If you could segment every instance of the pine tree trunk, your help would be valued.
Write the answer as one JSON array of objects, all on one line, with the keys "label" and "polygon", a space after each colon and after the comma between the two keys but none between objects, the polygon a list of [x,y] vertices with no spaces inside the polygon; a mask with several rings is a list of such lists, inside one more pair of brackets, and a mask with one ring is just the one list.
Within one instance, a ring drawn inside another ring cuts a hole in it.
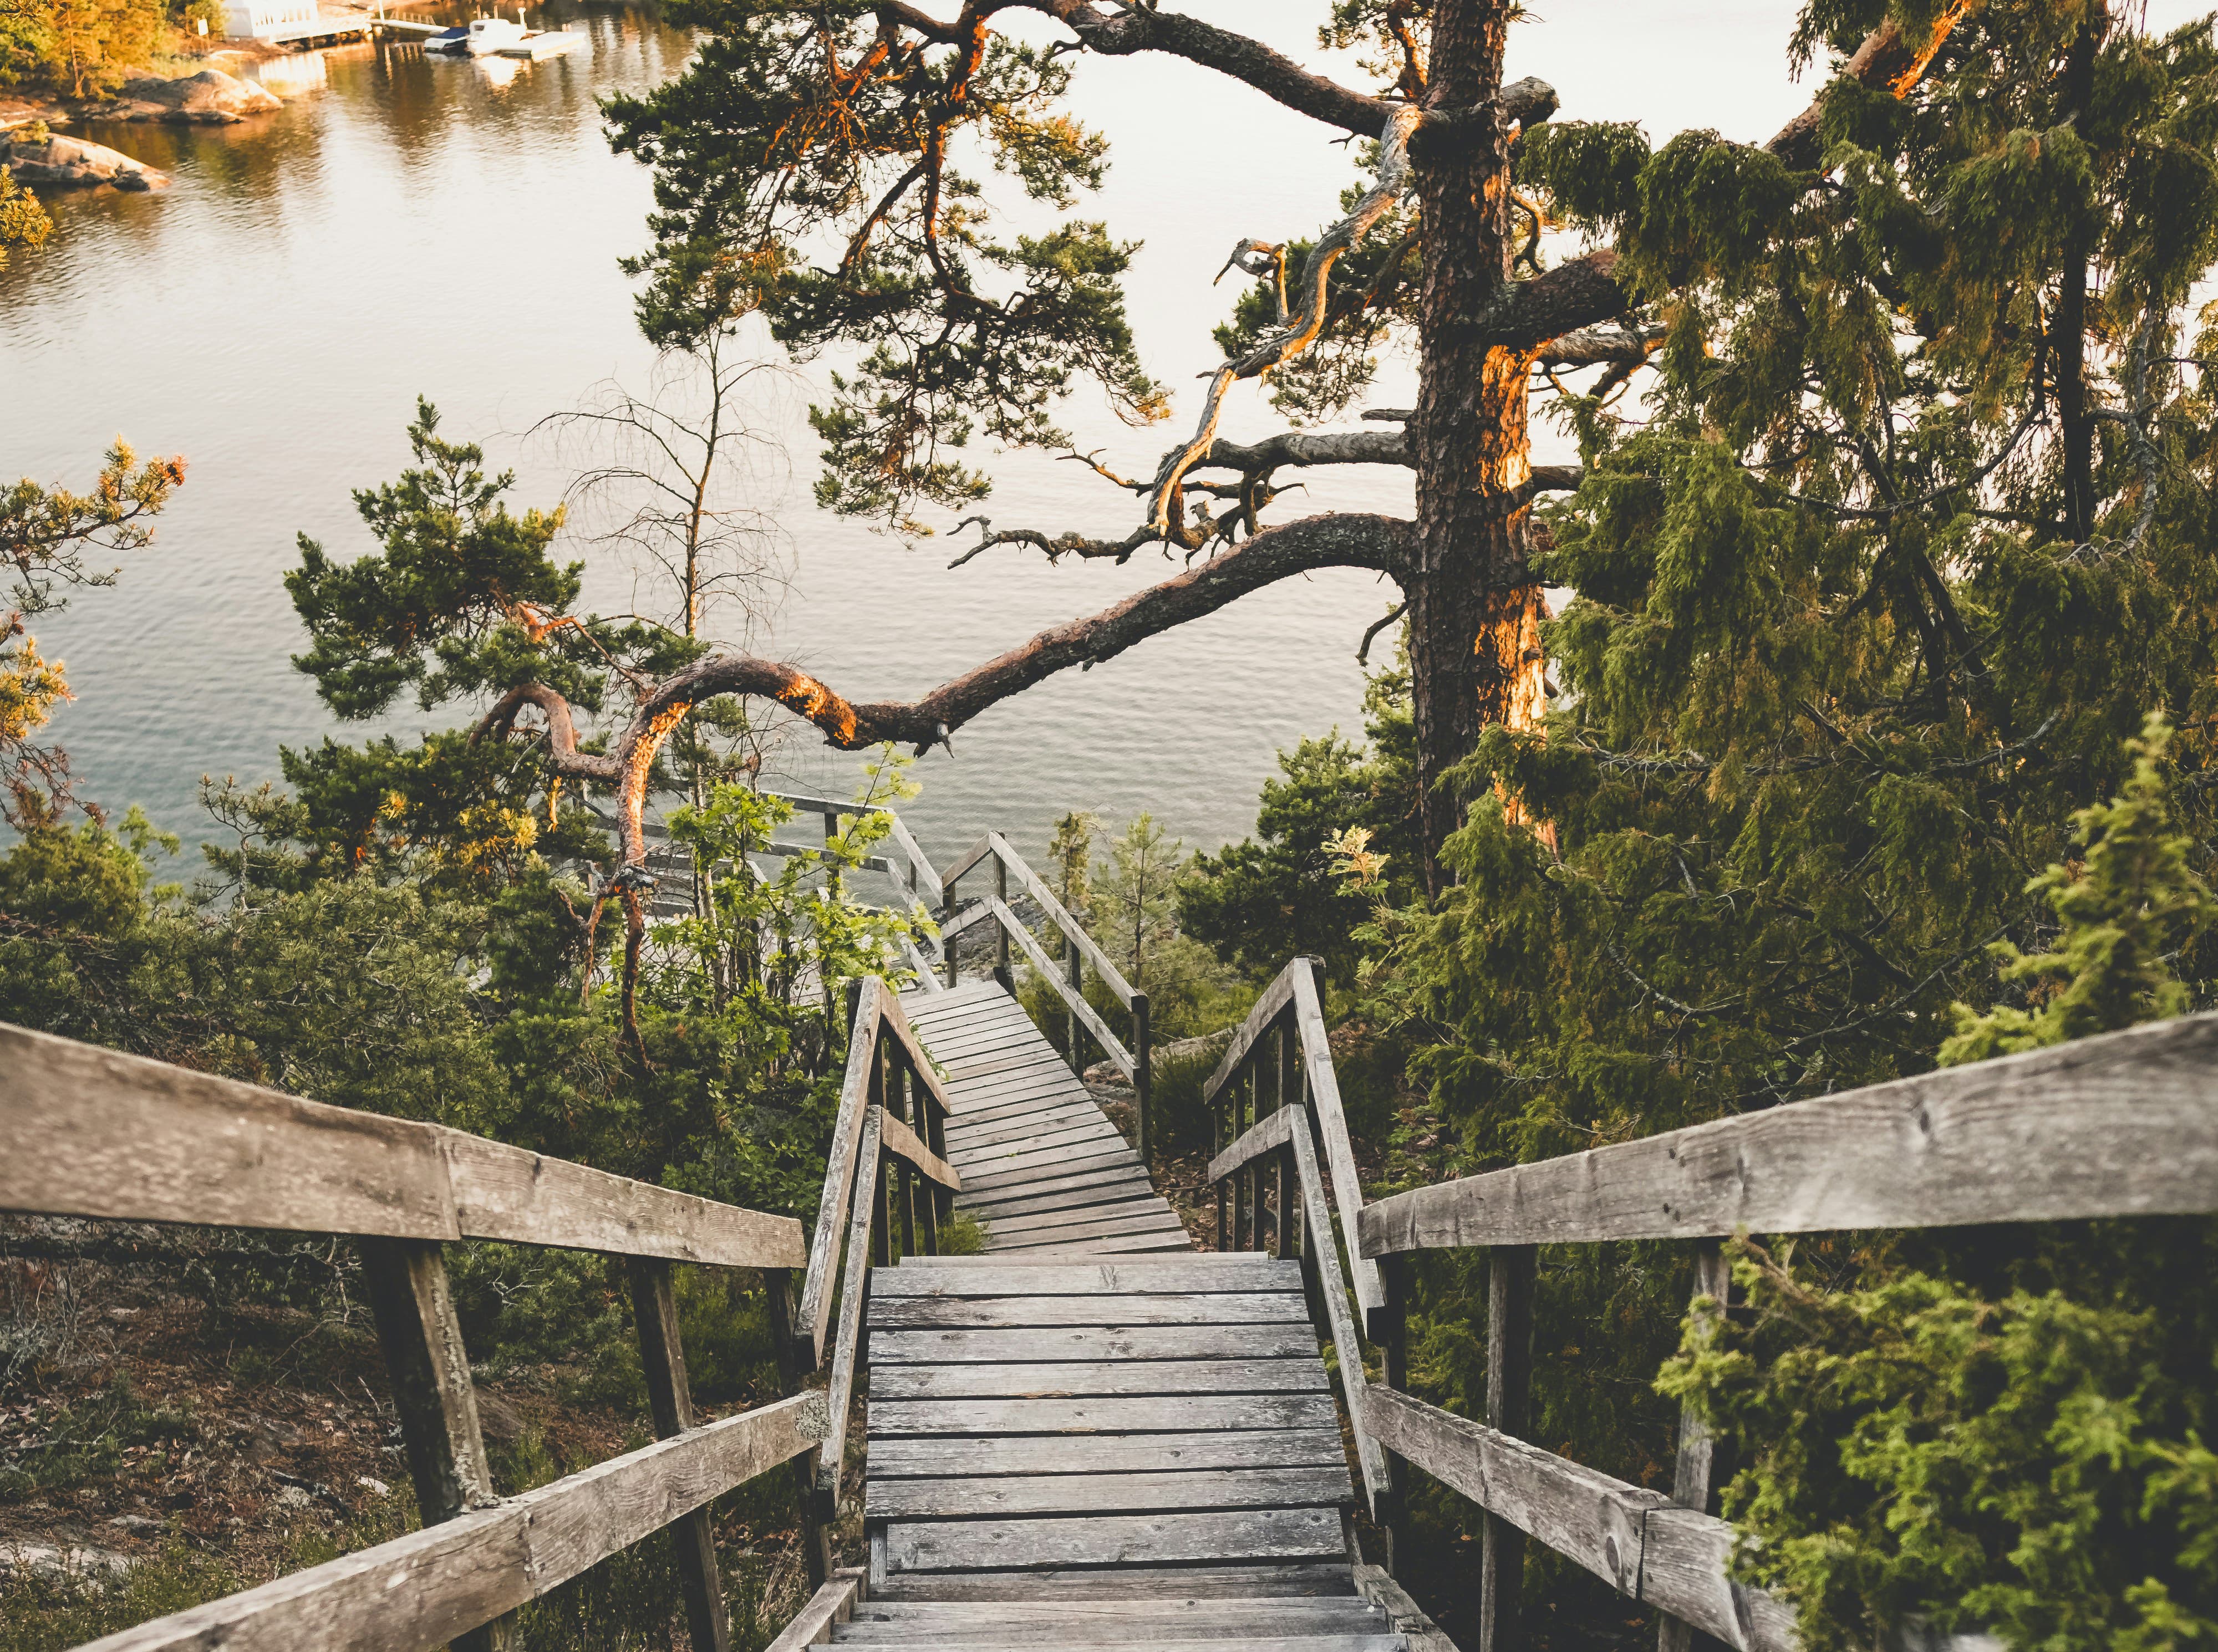
[{"label": "pine tree trunk", "polygon": [[[1430,879],[1438,883],[1437,851],[1459,817],[1455,800],[1435,790],[1437,781],[1490,723],[1531,721],[1538,714],[1543,666],[1537,647],[1541,593],[1525,571],[1531,472],[1527,419],[1528,355],[1490,345],[1473,324],[1509,278],[1513,226],[1507,140],[1498,123],[1451,147],[1441,145],[1416,158],[1425,263],[1420,303],[1421,384],[1411,436],[1416,458],[1416,538],[1408,585],[1409,648],[1423,832]],[[1499,93],[1509,6],[1505,0],[1440,0],[1435,7],[1428,101],[1434,108],[1460,109],[1494,101]]]}]

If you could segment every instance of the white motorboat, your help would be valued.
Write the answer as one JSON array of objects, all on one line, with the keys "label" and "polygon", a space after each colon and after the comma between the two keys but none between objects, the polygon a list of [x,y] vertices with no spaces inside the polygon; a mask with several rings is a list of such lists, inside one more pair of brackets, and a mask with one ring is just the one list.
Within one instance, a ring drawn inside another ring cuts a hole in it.
[{"label": "white motorboat", "polygon": [[457,56],[468,54],[469,29],[466,27],[454,27],[432,34],[423,40],[423,48],[426,53]]},{"label": "white motorboat", "polygon": [[520,41],[530,32],[521,22],[498,16],[475,18],[469,25],[465,45],[468,56],[483,56],[502,52]]}]

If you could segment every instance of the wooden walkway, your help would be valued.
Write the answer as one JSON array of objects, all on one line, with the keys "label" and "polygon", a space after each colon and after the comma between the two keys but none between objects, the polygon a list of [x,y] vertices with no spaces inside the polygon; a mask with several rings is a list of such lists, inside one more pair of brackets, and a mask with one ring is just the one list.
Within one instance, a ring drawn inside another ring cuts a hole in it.
[{"label": "wooden walkway", "polygon": [[868,1304],[869,1438],[864,1513],[872,1556],[867,1598],[830,1635],[838,1644],[959,1643],[967,1649],[1131,1645],[1225,1652],[1407,1652],[1411,1642],[1357,1586],[1345,1515],[1354,1499],[1342,1432],[1295,1260],[1196,1251],[1121,1137],[1007,993],[990,981],[903,1001],[913,1028],[944,1074],[956,1110],[948,1127],[949,1156],[964,1180],[960,1203],[991,1225],[989,1248],[980,1256],[913,1258],[872,1272]]},{"label": "wooden walkway", "polygon": [[988,1227],[988,1251],[995,1254],[1193,1253],[1193,1245],[1178,1217],[1153,1188],[1137,1154],[1019,1005],[989,979],[932,995],[908,994],[903,1003],[910,1024],[938,1064],[955,1111],[946,1130],[950,1155],[964,1182],[955,1203]]}]

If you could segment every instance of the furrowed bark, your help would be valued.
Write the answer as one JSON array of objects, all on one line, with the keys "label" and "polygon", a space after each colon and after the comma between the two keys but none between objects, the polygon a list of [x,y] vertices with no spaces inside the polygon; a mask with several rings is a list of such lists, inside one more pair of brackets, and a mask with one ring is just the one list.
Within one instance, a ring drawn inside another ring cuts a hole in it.
[{"label": "furrowed bark", "polygon": [[[1466,322],[1494,307],[1508,288],[1514,243],[1508,143],[1500,122],[1453,146],[1441,145],[1418,166],[1416,190],[1423,229],[1424,265],[1418,318],[1422,362],[1417,408],[1408,430],[1417,461],[1417,515],[1409,591],[1409,641],[1420,772],[1420,810],[1429,876],[1437,877],[1437,851],[1457,821],[1457,807],[1437,785],[1447,766],[1468,751],[1488,723],[1509,722],[1540,696],[1519,691],[1521,678],[1541,678],[1541,661],[1525,659],[1542,613],[1540,591],[1526,570],[1526,532],[1533,495],[1527,420],[1529,348],[1497,343]],[[1432,103],[1459,108],[1489,102],[1498,91],[1510,9],[1507,0],[1440,0],[1434,10]]]}]

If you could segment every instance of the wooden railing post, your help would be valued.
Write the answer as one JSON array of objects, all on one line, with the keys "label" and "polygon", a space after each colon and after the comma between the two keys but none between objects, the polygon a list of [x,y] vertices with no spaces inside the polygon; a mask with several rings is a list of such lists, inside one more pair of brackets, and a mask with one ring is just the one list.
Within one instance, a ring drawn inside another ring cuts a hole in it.
[{"label": "wooden railing post", "polygon": [[[806,1389],[806,1338],[797,1333],[793,1312],[796,1297],[794,1274],[781,1269],[768,1269],[763,1273],[782,1395],[791,1396]],[[816,1453],[805,1451],[790,1463],[801,1511],[800,1522],[804,1563],[811,1590],[821,1588],[830,1577],[833,1557],[828,1531],[818,1517],[819,1507],[815,1493]]]},{"label": "wooden railing post", "polygon": [[[356,1241],[423,1524],[427,1528],[497,1502],[478,1418],[473,1381],[439,1244],[432,1241],[366,1237]],[[497,1618],[454,1641],[460,1652],[510,1652],[521,1644],[513,1614]]]},{"label": "wooden railing post", "polygon": [[[1398,1253],[1379,1259],[1385,1297],[1381,1315],[1383,1382],[1387,1388],[1406,1391],[1408,1385],[1407,1352],[1407,1259]],[[1385,1455],[1390,1488],[1390,1518],[1383,1524],[1387,1547],[1385,1567],[1390,1575],[1398,1575],[1407,1528],[1404,1507],[1407,1473],[1402,1457],[1391,1451]]]},{"label": "wooden railing post", "polygon": [[[1069,1057],[1074,1074],[1082,1075],[1085,1066],[1084,1031],[1075,1007],[1070,1007],[1066,1010]],[[1063,937],[1066,981],[1074,999],[1083,994],[1083,960],[1081,951],[1073,938],[1067,935]]]},{"label": "wooden railing post", "polygon": [[[1013,996],[1013,981],[1010,965],[1010,940],[1005,926],[998,924],[994,926],[995,945],[994,972],[996,980]],[[994,896],[996,900],[1006,902],[1007,892],[1007,868],[997,851],[992,857]]]},{"label": "wooden railing post", "polygon": [[[643,1375],[658,1438],[668,1439],[694,1427],[695,1420],[673,1295],[672,1264],[660,1259],[627,1258],[632,1307],[641,1353]],[[714,1547],[713,1528],[709,1510],[705,1506],[682,1517],[670,1525],[692,1647],[698,1652],[729,1652],[730,1630]]]},{"label": "wooden railing post", "polygon": [[[1278,1091],[1276,1105],[1279,1110],[1301,1102],[1301,1084],[1294,1024],[1291,1015],[1281,1024],[1278,1043]],[[1292,1152],[1278,1155],[1274,1160],[1275,1234],[1278,1242],[1277,1254],[1282,1258],[1286,1255],[1288,1203],[1287,1166]]]},{"label": "wooden railing post", "polygon": [[[1228,1190],[1225,1179],[1219,1178],[1214,1184],[1216,1249],[1221,1253],[1230,1249]],[[1227,1128],[1227,1116],[1224,1096],[1221,1092],[1210,1107],[1212,1137],[1212,1158],[1234,1139]]]},{"label": "wooden railing post", "polygon": [[[1683,1407],[1679,1427],[1672,1498],[1680,1506],[1706,1513],[1713,1477],[1714,1442],[1700,1413],[1690,1403]],[[1694,1311],[1701,1315],[1705,1339],[1720,1319],[1730,1286],[1730,1276],[1721,1242],[1713,1237],[1697,1242],[1692,1297]],[[1658,1620],[1658,1652],[1692,1652],[1698,1637],[1692,1625],[1666,1612]]]},{"label": "wooden railing post", "polygon": [[1147,993],[1136,992],[1131,999],[1134,1075],[1138,1154],[1143,1165],[1151,1164],[1152,1120],[1150,1025],[1150,1002]]},{"label": "wooden railing post", "polygon": [[[920,1178],[905,1159],[896,1161],[899,1184],[895,1200],[900,1227],[901,1253],[903,1259],[918,1253],[915,1204]],[[895,1117],[913,1127],[918,1121],[911,1117],[916,1091],[909,1082],[905,1057],[897,1048],[890,1050],[890,1095],[895,1101]]]},{"label": "wooden railing post", "polygon": [[[1521,1440],[1530,1428],[1533,1327],[1537,1249],[1531,1246],[1494,1247],[1490,1257],[1487,1425]],[[1489,1513],[1484,1521],[1478,1652],[1514,1652],[1522,1645],[1520,1600],[1526,1534],[1507,1520]]]}]

